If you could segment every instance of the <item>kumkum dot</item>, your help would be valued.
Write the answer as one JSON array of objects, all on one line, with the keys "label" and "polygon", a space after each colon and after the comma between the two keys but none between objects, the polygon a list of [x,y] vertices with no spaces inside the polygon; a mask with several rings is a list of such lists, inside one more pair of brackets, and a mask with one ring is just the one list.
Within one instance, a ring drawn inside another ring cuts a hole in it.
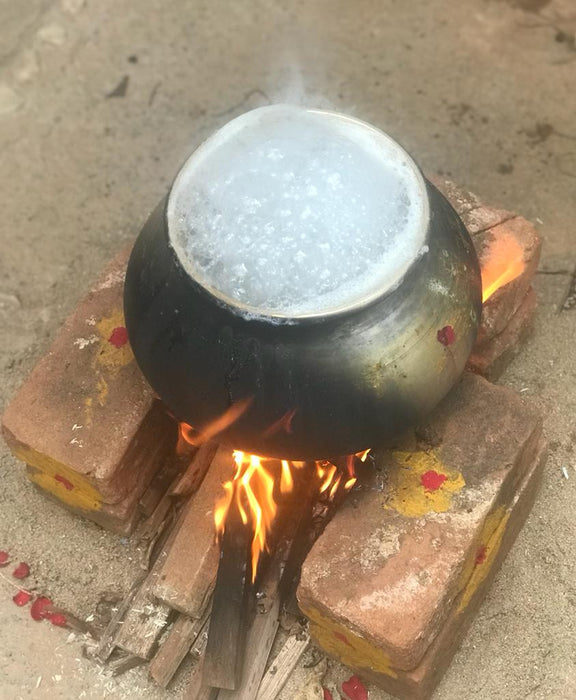
[{"label": "kumkum dot", "polygon": [[118,349],[124,346],[128,341],[128,336],[127,329],[122,326],[113,329],[112,333],[108,339],[108,342],[115,346]]},{"label": "kumkum dot", "polygon": [[447,476],[438,472],[434,470],[430,470],[421,475],[421,483],[426,491],[435,491],[439,489],[447,479]]},{"label": "kumkum dot", "polygon": [[477,551],[475,561],[475,565],[477,566],[483,564],[486,559],[487,552],[487,548],[486,545],[480,545],[480,546]]},{"label": "kumkum dot", "polygon": [[74,484],[70,481],[61,475],[57,473],[54,477],[54,479],[58,482],[63,485],[66,490],[73,490],[74,488]]},{"label": "kumkum dot", "polygon": [[451,325],[447,325],[437,331],[437,339],[443,346],[448,346],[454,343],[456,338],[454,330]]},{"label": "kumkum dot", "polygon": [[333,634],[335,638],[349,646],[352,646],[349,641],[347,637],[342,633],[334,630]]},{"label": "kumkum dot", "polygon": [[322,688],[323,692],[323,700],[333,700],[333,696],[330,690],[324,687]]},{"label": "kumkum dot", "polygon": [[0,567],[5,566],[9,563],[10,557],[9,553],[5,551],[0,551]]}]

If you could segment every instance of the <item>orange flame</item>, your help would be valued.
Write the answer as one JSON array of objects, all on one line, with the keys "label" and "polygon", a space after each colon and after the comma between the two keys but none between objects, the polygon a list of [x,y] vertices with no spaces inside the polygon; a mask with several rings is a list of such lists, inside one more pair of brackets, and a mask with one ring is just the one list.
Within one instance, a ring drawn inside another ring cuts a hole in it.
[{"label": "orange flame", "polygon": [[[234,451],[233,455],[237,468],[233,479],[224,484],[224,495],[218,502],[215,508],[214,516],[217,533],[221,535],[225,530],[227,514],[233,505],[237,508],[244,525],[251,523],[253,534],[251,549],[252,569],[252,580],[255,579],[258,563],[261,554],[266,548],[266,540],[271,528],[277,510],[277,506],[274,496],[275,477],[264,467],[264,462],[270,461],[255,455],[250,455],[240,451]],[[282,464],[282,474],[284,489],[291,490],[293,482],[291,472],[288,480],[285,473],[286,469]]]},{"label": "orange flame", "polygon": [[523,272],[525,267],[523,250],[516,238],[509,234],[505,234],[496,238],[491,244],[483,260],[481,273],[483,290],[483,304],[487,301],[498,289],[517,278]]},{"label": "orange flame", "polygon": [[[276,484],[280,493],[284,495],[294,491],[294,479],[293,470],[301,468],[307,463],[298,461],[278,460],[270,459],[248,454],[241,451],[234,451],[233,455],[236,465],[236,471],[232,479],[223,484],[224,493],[215,506],[214,515],[215,526],[219,537],[225,532],[227,517],[231,508],[236,508],[244,525],[250,524],[252,529],[251,560],[252,582],[256,577],[258,565],[262,552],[267,551],[269,536],[278,508],[275,492]],[[344,479],[343,487],[347,492],[357,483],[353,465],[354,455],[350,455],[346,462],[346,472],[339,470],[337,466],[327,461],[316,461],[315,468],[319,483],[318,494],[325,494],[329,500],[334,499]],[[365,459],[368,450],[357,456]]]},{"label": "orange flame", "polygon": [[242,399],[233,404],[214,420],[201,429],[196,429],[186,423],[182,422],[179,425],[179,437],[177,450],[180,455],[184,442],[194,446],[198,446],[212,439],[222,432],[239,419],[248,409],[253,401],[253,397],[250,398]]}]

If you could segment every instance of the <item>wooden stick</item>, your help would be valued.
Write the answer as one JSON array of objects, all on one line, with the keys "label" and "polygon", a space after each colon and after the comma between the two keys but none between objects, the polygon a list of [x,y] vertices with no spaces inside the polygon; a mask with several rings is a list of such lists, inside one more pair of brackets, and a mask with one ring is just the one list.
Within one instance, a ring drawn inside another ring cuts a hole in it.
[{"label": "wooden stick", "polygon": [[167,638],[157,652],[150,663],[149,674],[159,686],[166,688],[178,669],[181,663],[205,625],[209,615],[208,609],[202,619],[194,619],[182,614],[176,620]]},{"label": "wooden stick", "polygon": [[160,601],[154,596],[153,589],[173,543],[176,533],[172,532],[150,571],[131,602],[114,641],[115,645],[134,655],[147,659],[151,657],[155,649],[157,641],[164,631],[170,617],[173,612],[170,607]]},{"label": "wooden stick", "polygon": [[174,530],[174,540],[164,564],[161,568],[153,590],[155,596],[173,608],[194,618],[198,618],[202,616],[209,602],[216,578],[219,558],[219,548],[216,539],[213,511],[216,501],[222,494],[222,482],[232,478],[234,471],[234,462],[232,452],[225,448],[220,448],[213,460],[209,470],[200,488],[185,507]]},{"label": "wooden stick", "polygon": [[209,442],[201,445],[191,461],[187,469],[172,486],[169,491],[169,495],[175,497],[184,496],[188,496],[196,491],[203,479],[212,461],[216,454],[218,447],[217,443]]},{"label": "wooden stick", "polygon": [[262,679],[256,696],[256,700],[274,700],[282,689],[298,662],[300,658],[309,645],[310,641],[310,637],[307,631],[302,631],[301,633],[291,635],[287,640]]},{"label": "wooden stick", "polygon": [[313,465],[308,465],[305,469],[298,472],[295,479],[293,492],[281,501],[274,527],[275,535],[273,539],[274,553],[268,561],[263,563],[264,570],[259,590],[267,593],[257,607],[264,612],[257,612],[249,629],[241,683],[237,690],[222,690],[218,696],[218,700],[255,700],[271,649],[279,627],[279,613],[286,592],[290,588],[284,583],[286,574],[290,578],[293,570],[288,565],[284,566],[285,561],[297,563],[299,558],[292,555],[293,551],[301,552],[300,539],[306,540],[307,531],[317,490],[317,482]]},{"label": "wooden stick", "polygon": [[99,661],[104,662],[109,658],[115,647],[115,638],[124,616],[130,607],[132,602],[144,580],[144,575],[141,575],[133,584],[128,594],[119,604],[116,610],[113,614],[105,630],[100,639],[95,651],[95,656]]},{"label": "wooden stick", "polygon": [[183,700],[216,700],[219,693],[219,689],[208,686],[204,683],[203,676],[203,666],[204,660],[202,656],[195,665],[190,676],[188,684],[184,693]]},{"label": "wooden stick", "polygon": [[145,663],[143,658],[129,654],[124,653],[108,663],[106,668],[110,675],[114,677],[122,674]]},{"label": "wooden stick", "polygon": [[220,559],[213,599],[213,604],[203,671],[205,684],[212,687],[235,689],[239,686],[243,660],[246,623],[247,592],[249,584],[249,555],[252,536],[252,527],[250,523],[244,524],[236,507],[232,507],[228,513],[226,527],[221,540]]},{"label": "wooden stick", "polygon": [[218,700],[254,700],[256,696],[279,625],[280,598],[277,592],[269,611],[265,613],[256,613],[247,636],[246,650],[241,683],[237,690],[221,690],[218,696]]}]

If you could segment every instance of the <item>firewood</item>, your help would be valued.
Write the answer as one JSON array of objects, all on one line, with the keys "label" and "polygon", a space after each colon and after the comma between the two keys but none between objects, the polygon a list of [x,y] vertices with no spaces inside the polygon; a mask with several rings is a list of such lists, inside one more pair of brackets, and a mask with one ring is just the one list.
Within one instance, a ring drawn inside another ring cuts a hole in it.
[{"label": "firewood", "polygon": [[190,462],[188,467],[176,482],[170,489],[169,494],[172,496],[187,496],[195,492],[202,481],[215,456],[218,449],[217,443],[212,442],[208,442],[200,446],[200,447]]},{"label": "firewood", "polygon": [[188,684],[184,693],[183,700],[216,700],[219,693],[219,689],[208,686],[203,682],[203,657],[198,660],[193,669],[189,679]]},{"label": "firewood", "polygon": [[249,566],[249,557],[252,534],[252,527],[250,523],[244,524],[237,509],[233,507],[228,514],[225,530],[221,539],[221,552],[213,598],[213,605],[208,635],[208,641],[204,660],[203,679],[208,686],[232,689],[239,687],[243,662],[250,571]]},{"label": "firewood", "polygon": [[153,589],[173,543],[175,535],[172,531],[152,568],[137,591],[124,617],[114,641],[115,645],[136,656],[147,659],[151,657],[154,651],[157,641],[167,626],[172,610],[164,603],[155,598]]},{"label": "firewood", "polygon": [[254,700],[256,696],[279,625],[280,598],[277,594],[270,608],[266,613],[256,613],[247,635],[246,648],[241,683],[237,690],[221,690],[218,696],[218,700]]},{"label": "firewood", "polygon": [[156,573],[153,569],[148,575],[135,597],[123,621],[115,642],[117,646],[134,655],[146,659],[152,656],[156,642],[167,626],[172,611],[168,606],[154,598],[151,592]]},{"label": "firewood", "polygon": [[310,643],[310,638],[307,630],[300,633],[290,635],[265,674],[261,682],[256,696],[256,700],[274,700],[280,692],[296,666],[300,658]]},{"label": "firewood", "polygon": [[209,611],[207,611],[202,619],[194,619],[182,614],[178,616],[168,636],[151,661],[149,668],[149,675],[161,686],[166,688],[175,674],[184,658],[203,629],[209,615]]},{"label": "firewood", "polygon": [[109,658],[115,647],[115,639],[123,618],[127,612],[144,579],[144,574],[135,581],[126,597],[118,605],[100,639],[95,651],[94,655],[99,661],[104,662]]},{"label": "firewood", "polygon": [[221,493],[221,483],[232,477],[234,470],[234,463],[231,449],[220,448],[213,460],[207,475],[199,489],[186,506],[176,526],[174,540],[166,559],[153,586],[153,594],[171,607],[194,618],[201,617],[206,608],[215,583],[218,564],[218,545],[216,541],[213,514],[214,505]]},{"label": "firewood", "polygon": [[167,492],[183,475],[187,470],[189,465],[193,460],[195,453],[189,452],[181,455],[173,454],[166,462],[156,475],[140,499],[139,504],[139,509],[143,516],[147,518],[150,517],[163,497]]},{"label": "firewood", "polygon": [[118,676],[145,663],[145,659],[131,654],[122,653],[118,657],[107,664],[107,672],[112,676]]}]

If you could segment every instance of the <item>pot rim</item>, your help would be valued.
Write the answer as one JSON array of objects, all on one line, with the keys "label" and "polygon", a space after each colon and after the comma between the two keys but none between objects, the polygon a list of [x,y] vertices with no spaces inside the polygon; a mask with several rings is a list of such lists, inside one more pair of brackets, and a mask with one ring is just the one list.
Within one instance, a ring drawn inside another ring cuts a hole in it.
[{"label": "pot rim", "polygon": [[189,258],[173,238],[172,234],[174,227],[171,223],[176,219],[176,194],[182,181],[197,158],[210,149],[220,132],[233,124],[240,127],[257,113],[295,106],[274,104],[250,110],[229,122],[211,135],[198,146],[186,160],[179,170],[171,185],[164,212],[167,227],[168,241],[184,272],[207,293],[232,312],[245,318],[278,324],[294,324],[311,320],[331,319],[361,310],[396,291],[402,284],[408,273],[429,250],[428,246],[430,231],[430,209],[427,183],[420,169],[410,155],[401,145],[385,132],[369,123],[351,116],[334,111],[321,109],[304,109],[309,113],[323,115],[358,126],[371,133],[378,141],[383,142],[394,149],[400,157],[405,158],[417,187],[421,210],[415,237],[421,245],[409,260],[398,265],[395,277],[352,301],[326,310],[297,313],[284,312],[255,306],[237,300],[217,288],[195,270],[191,264]]}]

